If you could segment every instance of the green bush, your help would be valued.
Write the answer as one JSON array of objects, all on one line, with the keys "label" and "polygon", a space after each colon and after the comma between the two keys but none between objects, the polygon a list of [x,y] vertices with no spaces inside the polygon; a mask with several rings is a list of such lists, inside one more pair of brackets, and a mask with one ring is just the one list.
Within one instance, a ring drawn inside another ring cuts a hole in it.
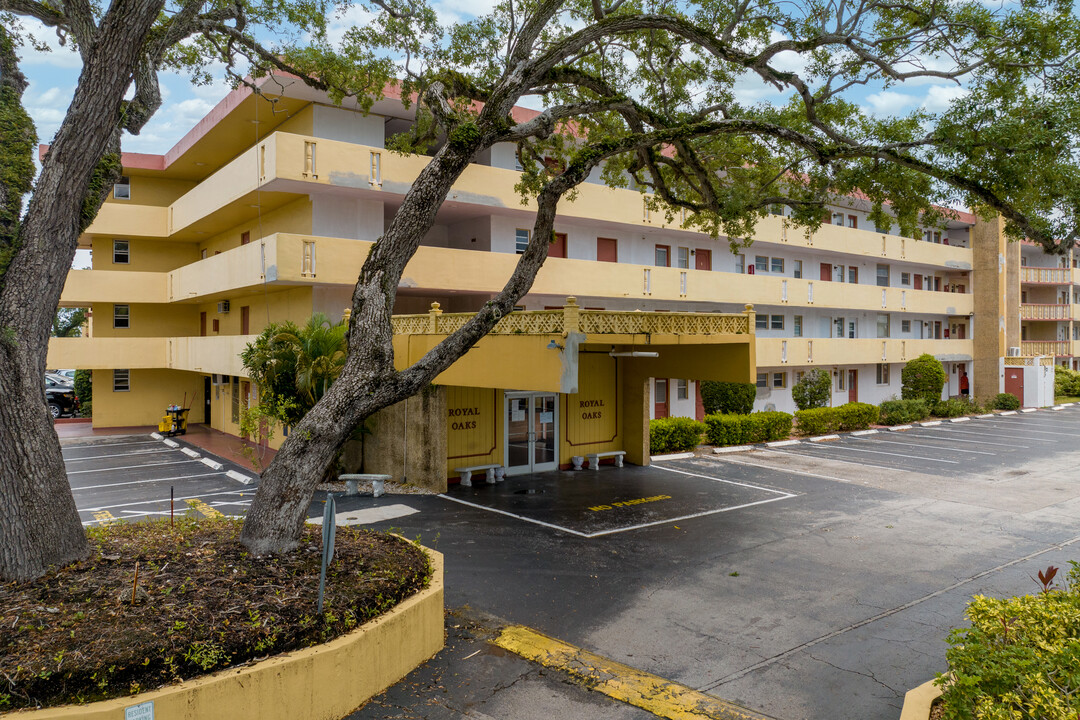
[{"label": "green bush", "polygon": [[942,391],[947,377],[941,362],[929,354],[924,354],[906,363],[901,373],[902,385],[901,397],[905,399],[913,399],[922,398],[930,405],[940,400]]},{"label": "green bush", "polygon": [[931,408],[931,414],[936,417],[949,418],[978,413],[982,412],[982,408],[974,401],[969,398],[952,398],[934,403]]},{"label": "green bush", "polygon": [[877,407],[866,403],[848,403],[841,406],[829,408],[818,408],[796,411],[795,416],[800,433],[807,435],[818,435],[827,434],[839,431],[846,431],[866,429],[879,421],[879,411]]},{"label": "green bush", "polygon": [[1069,396],[1071,397],[1080,396],[1080,373],[1071,370],[1058,364],[1055,368],[1055,396]]},{"label": "green bush", "polygon": [[828,372],[815,368],[807,373],[792,386],[792,396],[798,410],[804,410],[828,406],[831,399],[831,379]]},{"label": "green bush", "polygon": [[751,383],[722,382],[717,381],[701,381],[701,395],[705,413],[709,415],[719,413],[746,415],[752,412],[757,389],[755,384]]},{"label": "green bush", "polygon": [[670,417],[650,420],[650,454],[659,454],[692,450],[700,443],[702,434],[706,425],[691,418],[683,417]]},{"label": "green bush", "polygon": [[1010,393],[998,393],[993,399],[991,403],[991,408],[999,410],[1016,410],[1020,408],[1021,404],[1020,400],[1014,395]]},{"label": "green bush", "polygon": [[85,417],[91,416],[92,410],[92,370],[75,370],[74,383],[75,394],[80,399],[80,415]]},{"label": "green bush", "polygon": [[879,408],[879,422],[884,425],[893,426],[919,421],[927,418],[930,414],[927,404],[923,399],[892,399],[882,402]]},{"label": "green bush", "polygon": [[770,411],[747,414],[713,414],[705,417],[707,443],[717,446],[726,446],[777,441],[785,439],[790,436],[794,417],[790,414],[776,411]]},{"label": "green bush", "polygon": [[972,627],[953,630],[948,637],[948,671],[938,676],[937,682],[944,686],[944,720],[969,720],[976,717],[988,720],[1067,720],[1080,716],[1080,693],[1075,691],[1080,670],[1080,572],[1074,562],[1065,588],[1052,587],[1037,594],[1001,599],[975,595],[965,613]]}]

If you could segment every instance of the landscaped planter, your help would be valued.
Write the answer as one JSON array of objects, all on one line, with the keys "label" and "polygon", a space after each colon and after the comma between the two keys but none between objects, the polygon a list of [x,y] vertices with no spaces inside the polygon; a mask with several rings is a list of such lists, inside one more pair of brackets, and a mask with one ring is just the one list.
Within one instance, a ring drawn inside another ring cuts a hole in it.
[{"label": "landscaped planter", "polygon": [[932,704],[942,693],[941,688],[935,684],[935,681],[931,680],[911,690],[906,693],[902,710],[900,720],[927,720],[930,715]]},{"label": "landscaped planter", "polygon": [[[439,651],[444,646],[443,559],[441,554],[428,549],[433,572],[429,586],[380,616],[348,634],[321,645],[287,653],[245,667],[233,668],[150,692],[83,705],[71,705],[35,710],[22,710],[4,714],[14,720],[124,720],[128,709],[133,717],[161,720],[235,720],[239,718],[258,718],[262,720],[338,720],[375,695],[389,687]],[[133,707],[146,704],[141,715]],[[149,703],[153,703],[153,715],[149,714]]]}]

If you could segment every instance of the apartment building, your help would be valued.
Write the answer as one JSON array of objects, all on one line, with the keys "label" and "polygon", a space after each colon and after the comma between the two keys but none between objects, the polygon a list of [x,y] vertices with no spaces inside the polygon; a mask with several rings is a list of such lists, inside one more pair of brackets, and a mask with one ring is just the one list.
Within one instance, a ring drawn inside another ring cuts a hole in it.
[{"label": "apartment building", "polygon": [[1021,356],[1039,355],[1055,358],[1055,363],[1074,369],[1080,369],[1080,253],[1074,250],[1065,256],[1049,256],[1038,246],[1026,242],[1021,244],[1019,257],[1020,267],[1020,342]]},{"label": "apartment building", "polygon": [[[733,253],[728,241],[689,231],[650,212],[638,191],[606,188],[596,174],[560,210],[549,258],[519,309],[437,380],[438,392],[422,399],[424,412],[409,412],[409,404],[384,412],[372,444],[404,457],[408,477],[456,478],[458,467],[500,464],[517,473],[564,466],[589,453],[622,450],[630,462],[648,463],[647,417],[701,414],[700,380],[758,382],[757,408],[792,410],[791,385],[810,368],[825,368],[834,380],[833,402],[877,402],[899,393],[902,363],[925,352],[944,360],[950,379],[945,394],[958,394],[960,373],[973,373],[977,218],[958,212],[945,228],[927,228],[916,239],[873,228],[865,202],[845,198],[829,209],[829,223],[811,235],[792,227],[779,212],[760,222],[753,244]],[[304,321],[316,310],[340,318],[366,254],[428,158],[387,152],[384,141],[407,126],[409,115],[395,97],[378,102],[366,116],[295,83],[269,103],[246,88],[235,90],[164,155],[123,155],[124,176],[80,242],[93,250],[93,269],[70,272],[61,304],[93,308],[91,337],[52,340],[49,366],[93,369],[95,426],[132,426],[154,423],[166,405],[195,399],[192,420],[236,435],[240,414],[256,397],[238,358],[241,350],[268,322]],[[512,145],[497,145],[483,155],[462,175],[402,278],[395,308],[395,355],[401,368],[412,362],[500,289],[531,233],[532,212],[512,189],[519,170]],[[416,435],[439,461],[408,457],[408,437]]]}]

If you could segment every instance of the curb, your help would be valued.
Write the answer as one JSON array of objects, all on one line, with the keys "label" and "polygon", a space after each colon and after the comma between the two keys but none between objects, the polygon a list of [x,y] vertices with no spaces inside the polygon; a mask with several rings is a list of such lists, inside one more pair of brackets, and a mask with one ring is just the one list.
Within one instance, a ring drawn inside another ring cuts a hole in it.
[{"label": "curb", "polygon": [[678,453],[658,455],[650,456],[650,461],[655,462],[672,460],[687,459],[695,457],[695,453],[691,452],[686,452],[684,453]]},{"label": "curb", "polygon": [[715,447],[713,450],[714,454],[723,454],[748,451],[755,449],[755,446],[751,445],[741,445],[739,446]]}]

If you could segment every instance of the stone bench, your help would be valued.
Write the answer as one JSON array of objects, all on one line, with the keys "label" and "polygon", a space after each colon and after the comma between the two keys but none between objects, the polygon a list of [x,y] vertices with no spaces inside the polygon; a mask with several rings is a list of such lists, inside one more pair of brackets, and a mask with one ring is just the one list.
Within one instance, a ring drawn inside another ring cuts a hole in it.
[{"label": "stone bench", "polygon": [[585,454],[588,461],[588,468],[594,470],[599,470],[600,458],[615,457],[615,466],[619,468],[623,467],[625,451],[613,451]]},{"label": "stone bench", "polygon": [[481,470],[486,471],[486,480],[487,484],[494,484],[502,479],[501,475],[502,465],[497,463],[457,468],[453,469],[460,474],[460,484],[465,487],[472,487],[471,477],[473,473]]},{"label": "stone bench", "polygon": [[358,486],[359,482],[366,481],[372,482],[373,488],[373,496],[377,498],[384,494],[385,482],[391,479],[392,475],[380,474],[340,474],[337,479],[346,481],[346,496],[353,496],[357,495],[359,491]]}]

